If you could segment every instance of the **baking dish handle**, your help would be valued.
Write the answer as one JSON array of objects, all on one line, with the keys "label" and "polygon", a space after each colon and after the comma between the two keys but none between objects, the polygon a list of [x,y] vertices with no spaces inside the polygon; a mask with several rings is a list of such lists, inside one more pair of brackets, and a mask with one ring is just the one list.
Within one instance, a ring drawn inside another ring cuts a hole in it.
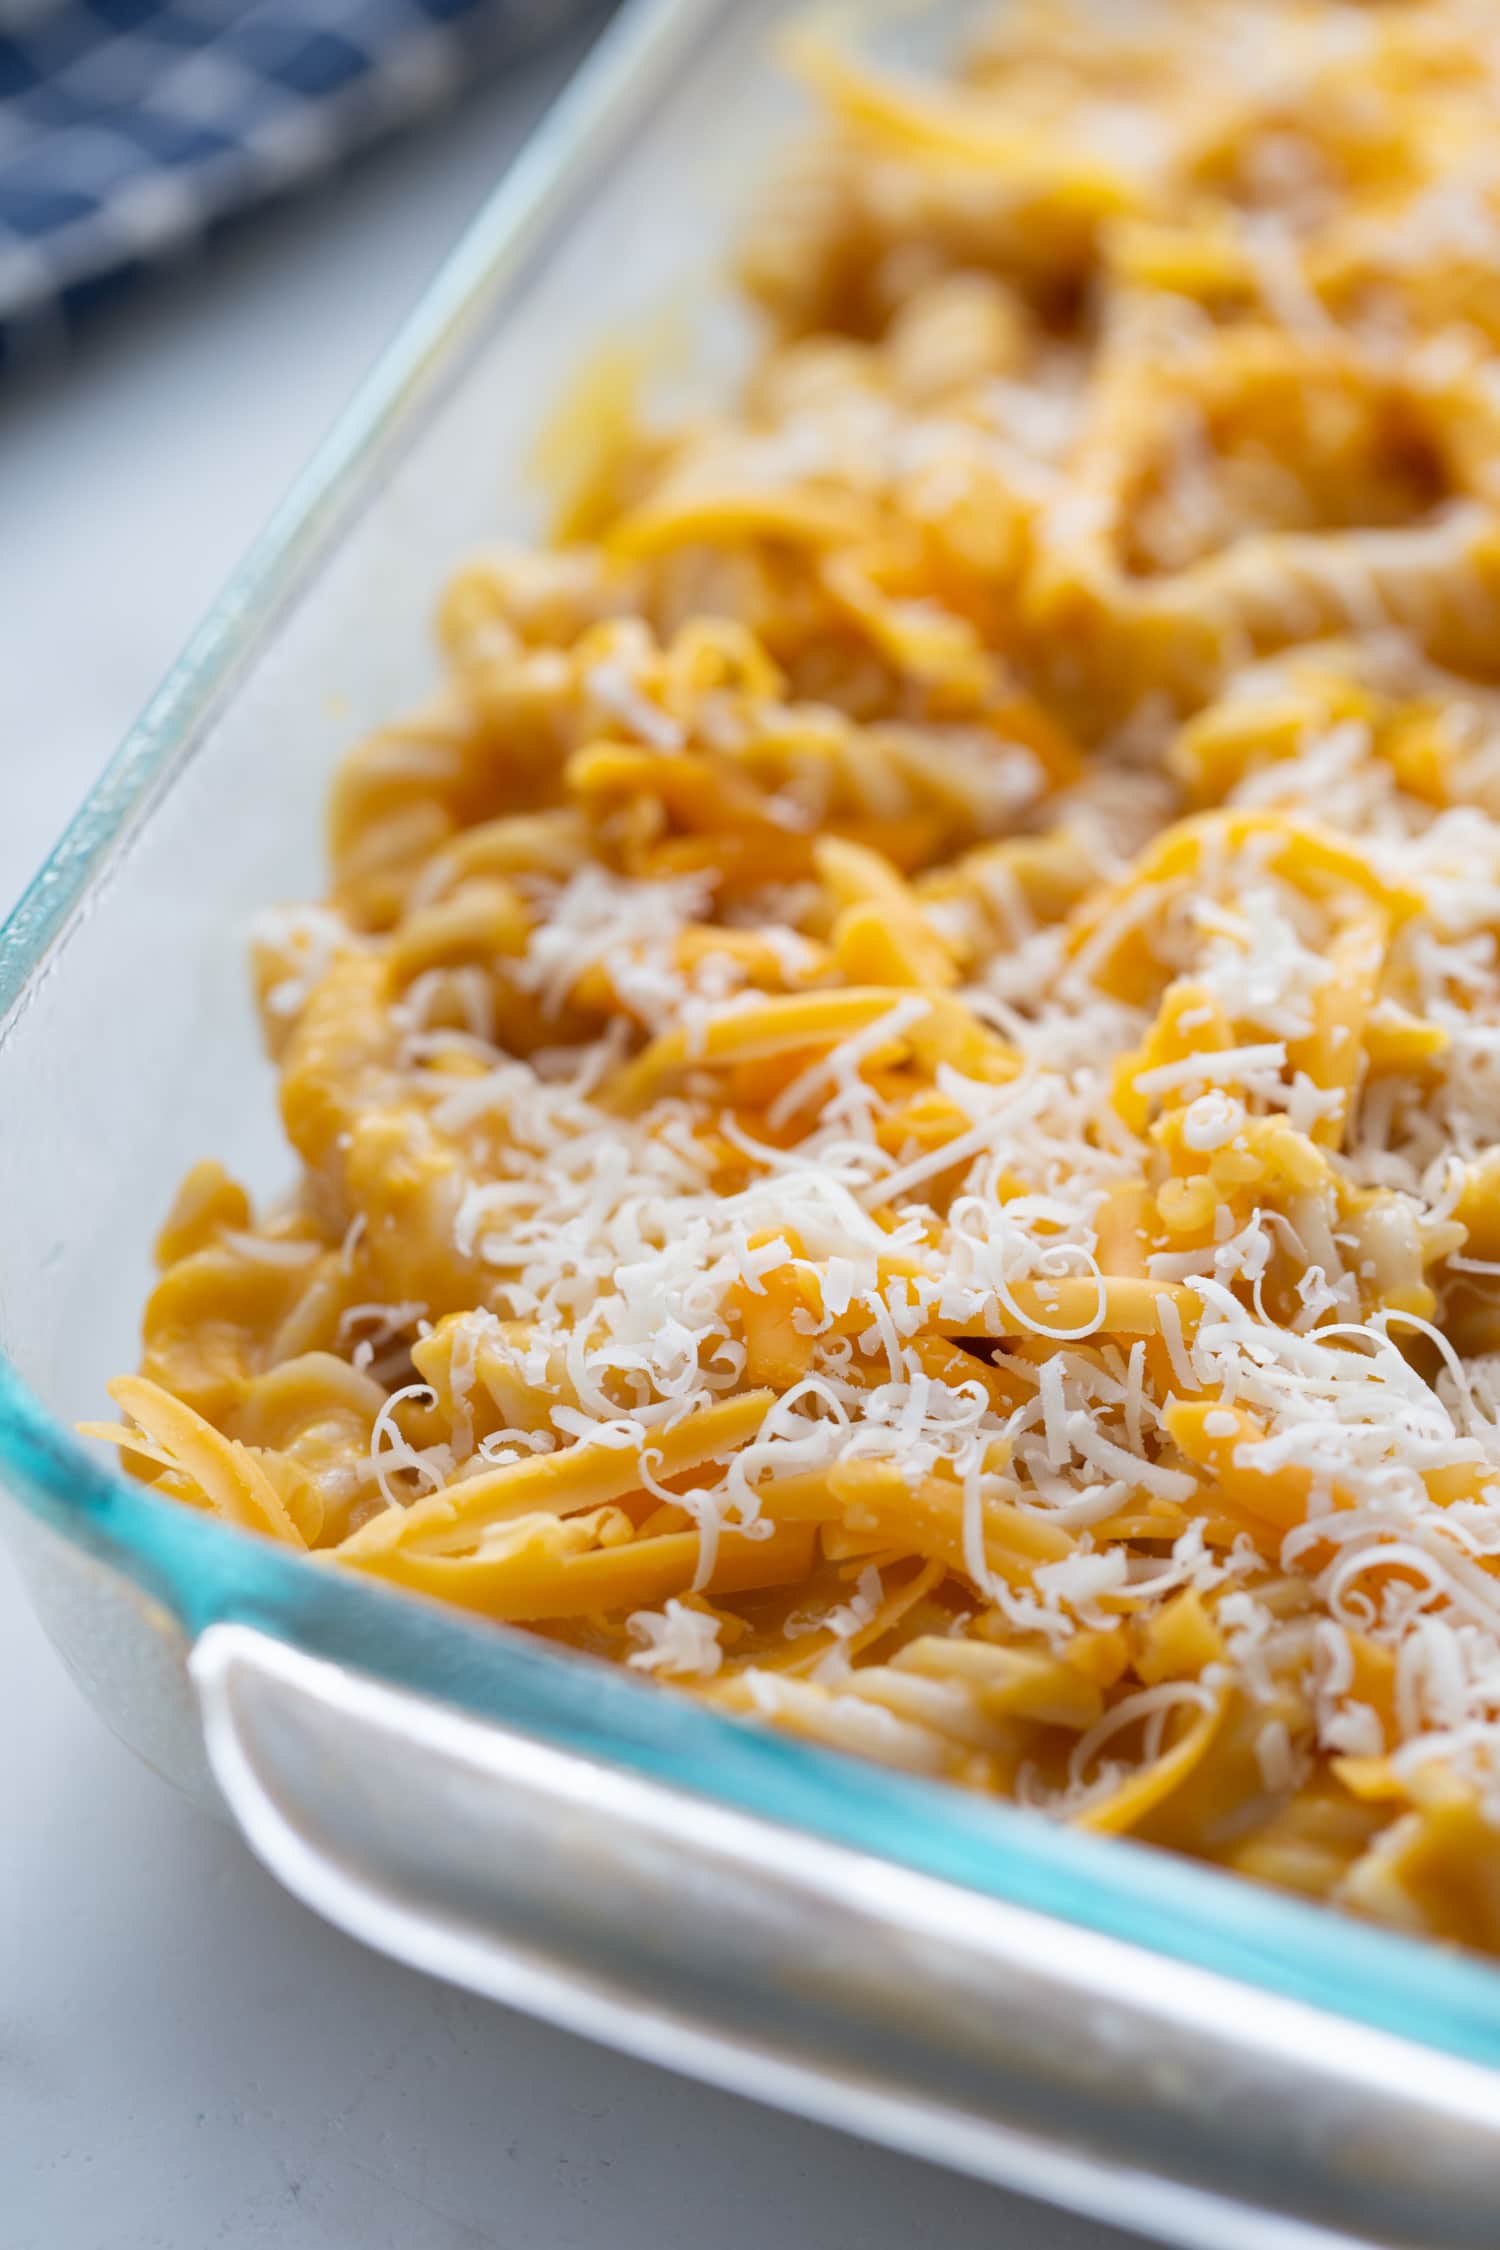
[{"label": "baking dish handle", "polygon": [[205,1630],[191,1657],[213,1772],[253,1850],[295,1894],[342,1928],[398,1959],[637,2055],[1180,2244],[1231,2250],[1331,2250],[1336,2243],[1398,2250],[1494,2250],[1500,2111],[1494,2076],[1459,2060],[613,1767],[304,1654],[254,1627],[224,1622]]}]

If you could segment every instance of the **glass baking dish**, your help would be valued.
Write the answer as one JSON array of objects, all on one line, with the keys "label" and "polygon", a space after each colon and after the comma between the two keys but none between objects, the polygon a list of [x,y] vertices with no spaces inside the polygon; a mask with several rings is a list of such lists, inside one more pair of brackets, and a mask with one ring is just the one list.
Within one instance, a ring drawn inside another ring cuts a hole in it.
[{"label": "glass baking dish", "polygon": [[[60,1652],[117,1730],[179,1783],[225,1798],[256,1849],[293,1889],[340,1924],[409,1961],[642,2054],[1181,2244],[1494,2250],[1500,2159],[1500,1975],[1485,1963],[1406,1942],[1136,1845],[1097,1840],[759,1731],[589,1662],[286,1555],[126,1483],[68,1433],[132,1356],[151,1233],[184,1166],[210,1148],[263,1189],[282,1177],[269,1072],[259,1056],[242,961],[246,920],[260,904],[319,892],[320,803],[338,749],[431,684],[425,618],[448,567],[483,536],[536,530],[541,507],[525,468],[552,407],[591,344],[676,324],[679,364],[715,382],[743,344],[722,280],[735,224],[798,105],[765,51],[785,3],[637,0],[622,15],[253,552],[0,934],[0,1455],[15,1553]],[[967,10],[947,4],[891,12],[871,33],[926,61],[949,45]]]}]

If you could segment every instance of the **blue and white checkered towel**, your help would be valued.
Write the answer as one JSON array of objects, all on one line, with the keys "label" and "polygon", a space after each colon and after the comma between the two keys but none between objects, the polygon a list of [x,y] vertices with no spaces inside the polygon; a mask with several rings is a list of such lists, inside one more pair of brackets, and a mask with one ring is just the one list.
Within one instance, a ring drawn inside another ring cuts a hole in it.
[{"label": "blue and white checkered towel", "polygon": [[358,145],[430,111],[472,78],[586,12],[599,0],[0,0],[0,345],[32,323],[76,312],[142,265],[194,242],[229,215],[316,176]]}]

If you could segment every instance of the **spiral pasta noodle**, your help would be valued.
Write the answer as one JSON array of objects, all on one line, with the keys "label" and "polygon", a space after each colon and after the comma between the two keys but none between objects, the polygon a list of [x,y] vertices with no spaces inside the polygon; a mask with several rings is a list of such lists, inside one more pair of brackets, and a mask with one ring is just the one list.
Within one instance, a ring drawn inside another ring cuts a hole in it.
[{"label": "spiral pasta noodle", "polygon": [[747,1719],[1199,1857],[1408,1929],[1500,1951],[1500,41],[1482,0],[1150,0],[1138,7],[1007,6],[951,83],[919,87],[805,41],[795,60],[826,114],[767,197],[741,260],[766,340],[729,409],[670,428],[623,416],[551,550],[479,556],[443,596],[441,697],[352,753],[333,788],[329,902],[265,915],[253,965],[299,1185],[263,1211],[212,1161],[189,1174],[163,1232],[140,1373],[113,1386],[124,1421],[96,1428],[157,1491],[336,1566],[635,1668]]}]

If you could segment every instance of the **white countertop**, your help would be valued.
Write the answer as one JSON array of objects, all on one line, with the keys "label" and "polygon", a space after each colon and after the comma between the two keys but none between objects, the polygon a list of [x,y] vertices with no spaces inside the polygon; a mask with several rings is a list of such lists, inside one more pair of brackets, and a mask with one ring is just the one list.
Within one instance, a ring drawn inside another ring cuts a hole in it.
[{"label": "white countertop", "polygon": [[[0,1556],[0,2245],[10,2250],[766,2250],[902,2250],[939,2237],[948,2250],[1122,2250],[1126,2239],[615,2057],[387,1964],[331,1931],[281,1893],[231,1834],[182,1802],[113,1742],[61,1672]],[[85,337],[74,357],[0,388],[0,743],[7,815],[0,829],[0,911],[9,903],[277,497],[478,203],[565,65],[555,57],[483,94],[418,140],[373,157],[328,194],[265,219],[201,266],[154,285]]]}]

